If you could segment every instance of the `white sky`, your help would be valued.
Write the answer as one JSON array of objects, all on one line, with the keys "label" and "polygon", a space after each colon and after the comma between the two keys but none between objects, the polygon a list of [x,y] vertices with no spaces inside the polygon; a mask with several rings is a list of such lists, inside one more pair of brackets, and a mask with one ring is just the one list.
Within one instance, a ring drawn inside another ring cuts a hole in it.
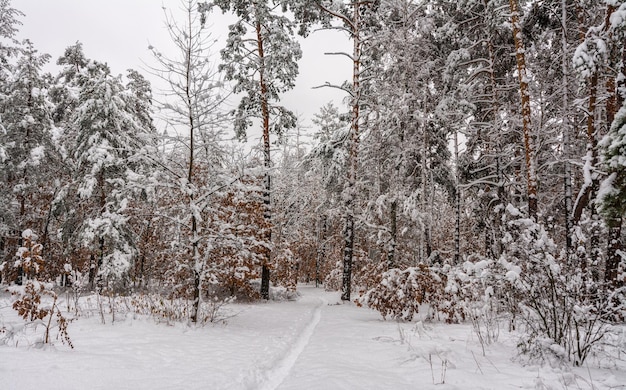
[{"label": "white sky", "polygon": [[[180,0],[13,0],[11,5],[24,13],[23,24],[20,28],[19,39],[29,38],[40,52],[50,54],[52,65],[63,53],[65,48],[78,41],[82,42],[85,53],[88,58],[108,63],[114,74],[123,73],[129,68],[141,70],[145,67],[142,62],[151,63],[151,56],[147,48],[149,43],[165,52],[169,42],[163,19],[163,6],[175,10],[179,9]],[[311,89],[328,81],[337,85],[350,78],[351,65],[346,57],[336,56],[325,56],[323,52],[350,51],[350,43],[345,35],[339,32],[321,31],[302,41],[303,58],[300,62],[300,75],[295,89],[284,95],[281,102],[305,120],[305,125],[310,125],[309,119],[327,102],[333,100],[337,106],[341,106],[344,95],[339,90],[327,88]],[[226,37],[229,18],[217,11],[211,20],[214,37]],[[144,75],[150,79],[148,72],[143,71]]]}]

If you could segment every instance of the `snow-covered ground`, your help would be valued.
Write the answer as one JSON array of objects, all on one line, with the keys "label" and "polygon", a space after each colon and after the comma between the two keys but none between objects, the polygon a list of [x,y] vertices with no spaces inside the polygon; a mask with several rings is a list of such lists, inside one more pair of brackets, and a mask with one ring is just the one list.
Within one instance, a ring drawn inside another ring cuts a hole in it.
[{"label": "snow-covered ground", "polygon": [[[129,315],[103,325],[97,315],[73,321],[68,330],[75,347],[73,351],[57,341],[54,347],[41,349],[28,346],[27,338],[0,347],[0,389],[282,389],[537,389],[626,389],[626,359],[592,356],[585,367],[574,368],[568,367],[555,368],[522,365],[516,358],[516,336],[503,330],[497,343],[486,347],[484,357],[481,346],[470,325],[449,325],[437,323],[383,321],[377,312],[340,302],[338,294],[303,285],[299,301],[230,305],[228,310],[238,313],[225,324],[211,324],[195,328],[180,324],[173,326],[157,324],[152,319]],[[6,299],[0,305],[0,323],[10,324],[18,320]]]}]

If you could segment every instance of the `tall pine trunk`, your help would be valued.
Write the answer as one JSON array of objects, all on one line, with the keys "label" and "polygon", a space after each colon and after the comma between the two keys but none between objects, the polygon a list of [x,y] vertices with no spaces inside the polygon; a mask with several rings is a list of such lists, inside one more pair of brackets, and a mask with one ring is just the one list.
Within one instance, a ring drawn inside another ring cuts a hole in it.
[{"label": "tall pine trunk", "polygon": [[360,15],[359,4],[354,4],[354,10],[352,22],[353,58],[352,113],[350,133],[349,150],[349,164],[347,172],[346,195],[346,217],[344,231],[343,270],[342,277],[342,290],[341,299],[349,302],[351,293],[351,282],[353,258],[355,235],[355,202],[356,182],[358,159],[360,92],[361,49],[360,24]]},{"label": "tall pine trunk", "polygon": [[318,250],[316,262],[315,273],[315,284],[317,288],[321,282],[320,277],[320,273],[322,264],[324,260],[326,253],[326,243],[327,223],[327,219],[326,215],[322,215],[319,222],[318,235]]},{"label": "tall pine trunk", "polygon": [[[495,156],[497,187],[498,205],[498,212],[493,213],[493,219],[495,243],[492,243],[486,251],[486,256],[490,256],[493,258],[498,258],[502,252],[502,239],[503,235],[502,218],[504,207],[505,198],[504,177],[502,170],[501,156],[502,144],[500,131],[495,130],[495,148],[492,152]],[[489,68],[489,78],[492,97],[492,107],[493,123],[494,129],[498,128],[500,120],[499,113],[500,109],[495,67],[496,61],[496,55],[491,35],[488,40]],[[487,6],[488,0],[484,0],[485,6]],[[486,237],[490,236],[488,231]]]},{"label": "tall pine trunk", "polygon": [[568,91],[569,79],[568,61],[567,22],[567,0],[562,0],[561,6],[562,40],[563,102],[563,129],[562,134],[564,169],[564,197],[565,229],[566,261],[569,264],[573,255],[572,231],[573,227],[572,220],[572,174],[570,161],[571,157],[570,144],[570,124],[568,112],[569,110],[569,95]]},{"label": "tall pine trunk", "polygon": [[459,148],[458,131],[455,130],[454,135],[454,145],[455,167],[455,223],[454,246],[454,264],[459,266],[461,257],[460,254],[460,226],[461,204],[461,196],[459,164]]},{"label": "tall pine trunk", "polygon": [[[260,61],[259,74],[259,79],[261,99],[261,103],[263,134],[263,144],[264,166],[265,170],[264,179],[264,217],[267,223],[266,240],[268,244],[271,243],[271,181],[270,172],[271,166],[270,143],[270,136],[269,132],[270,128],[268,91],[265,78],[264,49],[264,41],[262,33],[262,26],[257,17],[256,28],[258,53]],[[261,286],[261,295],[263,299],[269,299],[270,276],[271,250],[269,247],[265,249],[265,258],[262,265]]]},{"label": "tall pine trunk", "polygon": [[[619,280],[619,270],[622,257],[620,254],[623,250],[623,244],[621,239],[623,219],[622,216],[616,213],[612,213],[611,217],[607,218],[606,222],[608,229],[607,256],[605,268],[605,281],[615,288],[623,286],[624,282]],[[626,46],[622,48],[621,61],[622,66],[617,75],[617,84],[613,78],[609,79],[613,88],[609,88],[610,97],[607,106],[607,122],[610,127],[613,123],[616,111],[623,106],[626,92]]]},{"label": "tall pine trunk", "polygon": [[397,213],[398,203],[395,198],[390,205],[390,241],[387,256],[387,268],[390,269],[396,267],[395,259],[396,255],[397,239]]},{"label": "tall pine trunk", "polygon": [[527,181],[528,212],[530,217],[536,220],[537,216],[538,203],[537,196],[537,175],[535,163],[534,149],[532,144],[532,140],[530,95],[528,89],[528,81],[526,67],[525,50],[519,21],[520,13],[518,0],[510,0],[511,20],[513,32],[515,47],[521,103],[522,113],[523,133]]},{"label": "tall pine trunk", "polygon": [[[591,222],[591,234],[588,253],[591,265],[597,265],[601,257],[600,244],[600,238],[602,225],[600,216],[595,203],[600,181],[597,167],[598,163],[598,139],[596,119],[598,108],[598,87],[600,84],[600,73],[602,66],[600,63],[588,78],[589,94],[587,105],[587,124],[586,122],[587,148],[585,170],[585,177],[587,178],[580,191],[573,208],[572,219],[572,225],[578,224],[582,216],[582,212],[586,207],[589,211]],[[603,29],[600,34],[606,32],[610,25],[610,20],[611,16],[615,10],[615,6],[607,5]],[[584,29],[581,25],[579,29],[581,36],[584,41]],[[581,12],[579,9],[579,23],[581,23]],[[582,263],[582,267],[586,269],[586,261]],[[597,278],[596,274],[593,278]]]}]

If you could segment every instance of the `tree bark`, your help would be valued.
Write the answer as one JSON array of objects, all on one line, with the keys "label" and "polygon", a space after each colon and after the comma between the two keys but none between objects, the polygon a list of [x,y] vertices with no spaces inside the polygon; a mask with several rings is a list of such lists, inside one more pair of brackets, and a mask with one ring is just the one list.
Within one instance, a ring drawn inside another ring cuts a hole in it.
[{"label": "tree bark", "polygon": [[538,207],[537,198],[537,182],[534,151],[532,143],[531,128],[531,116],[530,95],[528,89],[528,82],[526,68],[525,52],[521,30],[519,24],[519,5],[517,0],[510,0],[511,20],[515,45],[520,95],[521,101],[525,155],[527,182],[528,211],[530,217],[536,220]]},{"label": "tree bark", "polygon": [[[187,103],[190,135],[190,152],[187,181],[189,185],[191,214],[192,256],[192,271],[194,279],[193,284],[193,306],[191,316],[191,321],[196,324],[198,321],[201,294],[200,293],[202,280],[199,249],[199,235],[196,216],[193,209],[195,206],[193,190],[194,155],[195,149],[194,139],[195,137],[195,117],[193,107],[191,85],[192,81],[191,66],[192,35],[191,32],[185,37],[188,39],[187,50],[186,76],[185,74],[186,85],[185,90]],[[191,29],[191,13],[188,13],[188,25]]]},{"label": "tree bark", "polygon": [[360,109],[360,92],[361,48],[362,44],[360,34],[360,3],[353,4],[354,9],[352,21],[353,57],[352,114],[349,149],[349,163],[346,190],[346,218],[344,232],[343,268],[342,279],[342,290],[341,299],[349,302],[351,293],[351,282],[355,232],[354,213],[355,215],[355,195],[358,158],[359,129]]},{"label": "tree bark", "polygon": [[456,171],[455,174],[456,183],[455,202],[455,223],[454,246],[454,264],[459,265],[461,260],[460,251],[460,226],[461,204],[460,184],[459,163],[459,148],[458,131],[455,130],[454,135],[454,151]]},{"label": "tree bark", "polygon": [[[499,212],[493,213],[494,237],[495,243],[489,243],[486,252],[486,256],[490,256],[493,258],[498,258],[502,252],[502,238],[503,234],[502,217],[504,210],[504,203],[506,199],[504,184],[504,176],[502,170],[501,133],[498,129],[500,118],[499,98],[495,71],[496,55],[491,35],[488,40],[489,70],[490,85],[492,96],[492,105],[493,125],[495,136],[495,150],[491,151],[496,156],[495,160],[496,168],[498,204],[503,207],[499,207]],[[491,241],[489,232],[486,232],[487,241]],[[484,0],[485,8],[489,0]],[[489,141],[488,145],[492,144],[493,140]]]},{"label": "tree bark", "polygon": [[[601,256],[600,249],[601,219],[595,204],[597,194],[599,187],[599,175],[597,171],[598,159],[598,138],[596,122],[596,112],[598,108],[598,89],[600,74],[599,66],[598,65],[588,79],[589,89],[589,94],[587,110],[587,160],[586,165],[587,173],[590,177],[591,182],[585,182],[575,203],[572,218],[572,224],[578,224],[582,216],[582,213],[585,208],[589,209],[591,221],[591,234],[589,246],[589,259],[592,264],[597,264]],[[610,18],[615,9],[615,6],[607,5],[604,24],[602,32],[606,32],[610,25]],[[607,102],[607,109],[610,109],[611,101]],[[586,268],[586,263],[583,263],[581,267]],[[582,27],[578,29],[583,32]]]},{"label": "tree bark", "polygon": [[[609,283],[613,288],[618,288],[624,286],[624,281],[619,279],[620,264],[622,261],[622,257],[619,253],[623,251],[623,244],[621,238],[623,219],[621,215],[614,215],[606,220],[608,231],[607,260],[605,266],[605,282]],[[617,75],[617,84],[613,78],[609,79],[609,89],[610,96],[607,105],[607,122],[610,127],[614,120],[616,111],[623,105],[626,92],[626,46],[623,46],[621,56],[621,62],[622,66]]]},{"label": "tree bark", "polygon": [[327,219],[326,215],[322,215],[321,217],[319,229],[318,234],[318,252],[317,256],[315,273],[315,277],[316,289],[321,282],[320,278],[320,274],[321,266],[325,256],[326,252],[326,244],[325,244],[327,228]]},{"label": "tree bark", "polygon": [[396,267],[395,261],[395,257],[397,242],[397,211],[398,205],[397,200],[393,200],[390,206],[390,240],[388,252],[387,257],[387,268],[390,269]]},{"label": "tree bark", "polygon": [[573,254],[572,231],[573,226],[572,221],[572,174],[570,160],[571,156],[570,145],[570,125],[568,112],[569,110],[569,95],[568,91],[569,79],[568,77],[569,73],[568,62],[569,58],[568,54],[567,29],[567,0],[562,0],[561,6],[562,38],[562,52],[563,92],[563,125],[562,138],[564,166],[564,197],[565,229],[566,259],[568,264],[571,263],[571,258]]},{"label": "tree bark", "polygon": [[622,257],[620,254],[622,247],[621,239],[622,217],[607,220],[608,230],[608,241],[607,256],[605,268],[605,281],[614,288],[618,288],[624,285],[624,281],[619,279],[620,264],[622,261]]},{"label": "tree bark", "polygon": [[[580,220],[583,210],[590,205],[594,199],[599,186],[598,176],[594,173],[597,163],[597,132],[595,118],[597,107],[597,91],[599,80],[599,70],[597,69],[588,77],[589,95],[587,107],[587,126],[586,130],[587,140],[587,153],[591,160],[589,163],[592,174],[592,183],[586,183],[581,190],[573,208],[572,217],[572,224],[576,225]],[[582,42],[585,38],[585,30],[582,20],[582,10],[577,9],[579,24],[579,32]],[[604,29],[607,29],[610,24],[610,18],[615,9],[613,6],[607,6],[605,18]],[[590,214],[594,215],[595,211],[592,209]]]},{"label": "tree bark", "polygon": [[[266,239],[268,244],[271,242],[271,182],[270,172],[271,166],[270,143],[270,131],[268,90],[265,78],[264,51],[264,39],[262,33],[262,26],[257,17],[256,28],[258,53],[260,61],[259,74],[261,101],[262,118],[264,166],[265,170],[264,179],[264,217],[267,223]],[[263,299],[269,299],[270,276],[271,250],[269,247],[265,249],[265,258],[262,265],[261,286],[261,295]]]}]

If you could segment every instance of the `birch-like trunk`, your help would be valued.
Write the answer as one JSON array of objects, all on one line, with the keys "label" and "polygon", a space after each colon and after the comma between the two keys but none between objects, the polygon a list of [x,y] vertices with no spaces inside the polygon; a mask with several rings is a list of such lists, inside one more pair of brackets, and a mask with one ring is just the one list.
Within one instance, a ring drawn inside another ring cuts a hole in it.
[{"label": "birch-like trunk", "polygon": [[200,305],[201,295],[200,293],[202,280],[202,266],[200,262],[198,222],[196,216],[196,209],[193,184],[194,179],[193,175],[194,171],[195,157],[195,135],[196,125],[192,93],[193,71],[191,62],[192,54],[192,39],[193,35],[191,31],[192,21],[191,16],[191,12],[188,12],[188,34],[185,35],[187,42],[186,41],[185,86],[185,102],[187,109],[190,141],[189,150],[189,156],[187,176],[187,182],[189,198],[189,204],[191,215],[191,250],[192,262],[191,271],[193,275],[193,282],[192,311],[190,314],[191,321],[197,324]]}]

